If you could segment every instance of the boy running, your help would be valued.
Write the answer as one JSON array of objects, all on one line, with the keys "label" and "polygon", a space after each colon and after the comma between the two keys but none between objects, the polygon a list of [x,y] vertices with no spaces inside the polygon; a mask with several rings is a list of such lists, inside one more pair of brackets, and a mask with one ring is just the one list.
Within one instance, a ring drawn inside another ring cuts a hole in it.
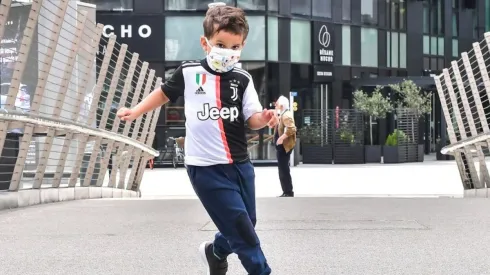
[{"label": "boy running", "polygon": [[117,112],[122,121],[131,121],[148,112],[170,101],[174,102],[182,95],[185,99],[186,133],[185,144],[186,152],[185,161],[189,178],[198,197],[209,215],[219,230],[213,242],[204,242],[198,250],[206,264],[206,270],[208,275],[225,275],[228,269],[227,256],[233,253],[237,254],[248,274],[253,275],[266,275],[271,273],[254,228],[256,220],[255,181],[254,168],[250,161],[247,149],[246,126],[254,130],[260,129],[266,126],[274,127],[277,123],[277,117],[273,110],[263,110],[249,73],[234,66],[238,61],[249,31],[249,26],[242,9],[214,4],[208,11],[203,23],[204,33],[200,40],[203,49],[207,56],[204,60],[193,62],[185,62],[176,70],[171,78],[132,109],[123,108]]}]

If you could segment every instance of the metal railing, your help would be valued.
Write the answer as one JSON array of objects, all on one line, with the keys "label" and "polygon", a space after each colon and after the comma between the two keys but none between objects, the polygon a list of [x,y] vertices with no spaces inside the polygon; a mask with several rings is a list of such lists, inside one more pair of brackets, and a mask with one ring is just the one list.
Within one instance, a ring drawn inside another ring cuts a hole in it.
[{"label": "metal railing", "polygon": [[440,76],[434,77],[447,125],[447,130],[450,144],[440,151],[444,154],[453,154],[457,163],[465,192],[466,196],[479,196],[488,197],[488,190],[490,183],[490,177],[485,159],[485,155],[490,145],[490,130],[489,126],[490,116],[490,78],[489,74],[490,58],[489,46],[490,42],[490,33],[485,33],[483,41],[473,43],[473,47],[470,51],[462,53],[460,59],[452,62],[450,67],[446,68]]},{"label": "metal railing", "polygon": [[[115,114],[120,107],[133,107],[161,83],[161,78],[155,76],[155,71],[150,69],[148,63],[140,60],[138,54],[129,52],[126,45],[117,43],[114,35],[105,38],[102,34],[104,26],[95,22],[95,7],[75,1],[63,0],[34,0],[30,3],[2,0],[0,7],[1,68],[0,75],[1,89],[0,128],[0,191],[0,209],[62,200],[109,197],[139,197],[139,186],[148,160],[159,154],[151,148],[154,137],[154,132],[160,109],[151,112],[131,123],[121,122]],[[99,50],[101,44],[106,45]]]}]

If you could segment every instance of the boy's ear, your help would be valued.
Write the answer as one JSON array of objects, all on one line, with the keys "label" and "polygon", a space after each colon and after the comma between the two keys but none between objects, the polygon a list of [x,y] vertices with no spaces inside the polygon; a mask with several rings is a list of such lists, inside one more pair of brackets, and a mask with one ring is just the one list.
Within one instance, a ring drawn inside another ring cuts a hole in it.
[{"label": "boy's ear", "polygon": [[208,47],[209,48],[207,43],[206,40],[205,36],[201,36],[200,39],[200,43],[203,50],[204,51],[207,53],[209,51]]}]

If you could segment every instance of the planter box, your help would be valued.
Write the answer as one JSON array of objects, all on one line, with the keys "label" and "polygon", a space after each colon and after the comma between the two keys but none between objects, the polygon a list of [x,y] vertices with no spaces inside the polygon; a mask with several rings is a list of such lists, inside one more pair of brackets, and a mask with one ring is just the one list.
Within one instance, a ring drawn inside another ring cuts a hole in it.
[{"label": "planter box", "polygon": [[345,145],[335,145],[334,150],[334,163],[337,164],[360,164],[365,163],[364,145],[353,145],[347,144]]},{"label": "planter box", "polygon": [[441,149],[444,147],[437,144],[436,145],[436,159],[439,160],[444,160],[442,161],[449,160],[455,160],[454,156],[452,155],[446,155],[441,153]]},{"label": "planter box", "polygon": [[302,144],[302,153],[303,157],[302,157],[304,165],[305,164],[332,164],[333,156],[332,145],[328,145],[306,144]]},{"label": "planter box", "polygon": [[400,163],[398,146],[383,146],[383,162],[386,163]]},{"label": "planter box", "polygon": [[381,145],[366,145],[364,146],[365,152],[365,162],[368,163],[381,163],[382,147]]}]

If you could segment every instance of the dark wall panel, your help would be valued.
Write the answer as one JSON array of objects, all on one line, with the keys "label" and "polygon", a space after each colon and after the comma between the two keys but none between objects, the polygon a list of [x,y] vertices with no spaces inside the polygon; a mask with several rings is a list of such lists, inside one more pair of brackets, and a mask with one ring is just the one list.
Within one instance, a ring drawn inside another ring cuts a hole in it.
[{"label": "dark wall panel", "polygon": [[343,50],[342,45],[342,25],[338,24],[334,24],[334,42],[335,46],[334,55],[334,64],[342,64],[342,53],[344,50],[349,51],[350,49],[348,48]]},{"label": "dark wall panel", "polygon": [[378,30],[378,67],[387,67],[387,51],[390,49],[387,49],[387,38],[386,31],[382,30]]},{"label": "dark wall panel", "polygon": [[411,76],[421,75],[422,71],[423,63],[423,21],[421,16],[423,13],[423,6],[422,2],[416,1],[408,1],[407,4],[407,67],[408,75]]},{"label": "dark wall panel", "polygon": [[360,34],[361,30],[360,27],[355,26],[351,26],[351,64],[354,65],[361,65],[361,38]]},{"label": "dark wall panel", "polygon": [[332,20],[335,22],[341,22],[342,20],[342,0],[332,0]]},{"label": "dark wall panel", "polygon": [[290,24],[291,19],[287,18],[280,18],[282,17],[278,18],[278,39],[280,42],[279,44],[280,46],[278,50],[278,57],[279,61],[288,62],[290,61],[291,52],[290,41],[290,37],[291,33]]},{"label": "dark wall panel", "polygon": [[352,8],[351,20],[353,24],[361,24],[361,1],[363,0],[351,0],[351,10]]}]

